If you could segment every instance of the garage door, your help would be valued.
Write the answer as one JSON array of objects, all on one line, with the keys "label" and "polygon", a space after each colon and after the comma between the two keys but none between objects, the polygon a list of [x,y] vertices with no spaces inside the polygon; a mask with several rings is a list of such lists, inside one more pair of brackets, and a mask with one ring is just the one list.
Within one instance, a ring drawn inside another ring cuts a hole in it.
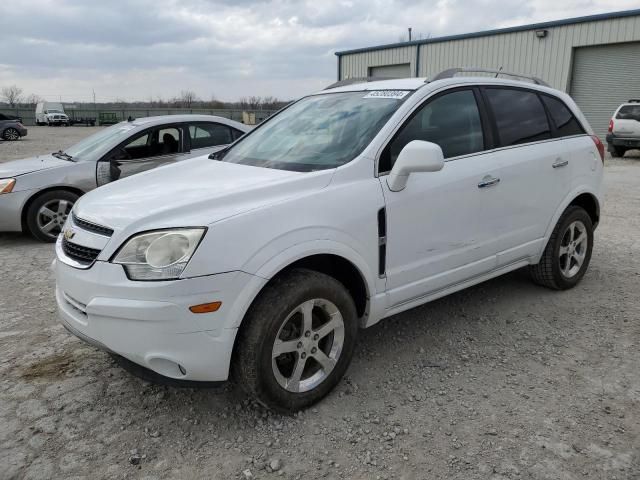
[{"label": "garage door", "polygon": [[575,52],[570,93],[573,98],[581,109],[594,130],[603,140],[606,135],[610,118],[617,107],[622,103],[632,98],[640,98],[640,42],[577,48]]},{"label": "garage door", "polygon": [[404,78],[411,77],[410,66],[411,64],[407,63],[405,64],[387,65],[383,66],[369,67],[369,77],[390,78]]}]

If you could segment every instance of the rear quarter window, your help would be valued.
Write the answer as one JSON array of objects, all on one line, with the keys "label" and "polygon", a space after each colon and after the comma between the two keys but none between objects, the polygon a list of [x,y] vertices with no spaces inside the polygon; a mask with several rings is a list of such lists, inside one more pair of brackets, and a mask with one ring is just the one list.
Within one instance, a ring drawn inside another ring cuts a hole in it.
[{"label": "rear quarter window", "polygon": [[556,127],[556,136],[562,137],[583,134],[585,133],[583,128],[567,106],[559,99],[545,95],[540,95]]}]

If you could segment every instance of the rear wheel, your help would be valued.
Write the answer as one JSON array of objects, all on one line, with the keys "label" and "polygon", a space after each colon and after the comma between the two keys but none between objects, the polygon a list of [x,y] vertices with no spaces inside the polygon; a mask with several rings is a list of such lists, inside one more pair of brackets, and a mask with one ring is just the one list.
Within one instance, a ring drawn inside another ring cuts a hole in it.
[{"label": "rear wheel", "polygon": [[3,136],[3,138],[8,141],[14,141],[19,139],[20,135],[18,131],[14,128],[8,128],[4,131]]},{"label": "rear wheel", "polygon": [[613,147],[612,151],[611,152],[611,156],[615,158],[623,157],[626,151],[626,149],[622,147]]},{"label": "rear wheel", "polygon": [[77,194],[67,191],[57,190],[44,193],[36,198],[29,206],[26,213],[26,222],[28,230],[35,238],[44,242],[54,242],[62,230],[62,228],[76,200],[79,198]]},{"label": "rear wheel", "polygon": [[332,277],[307,269],[295,269],[274,280],[258,297],[247,314],[239,335],[233,374],[236,381],[251,395],[264,405],[275,410],[286,412],[296,411],[315,403],[329,393],[339,381],[350,363],[355,346],[358,328],[356,308],[353,300],[344,286]]},{"label": "rear wheel", "polygon": [[550,288],[562,290],[574,287],[583,277],[588,267],[592,253],[593,241],[593,226],[590,216],[583,208],[576,206],[569,206],[559,220],[551,236],[539,263],[530,267],[531,278],[537,283]]}]

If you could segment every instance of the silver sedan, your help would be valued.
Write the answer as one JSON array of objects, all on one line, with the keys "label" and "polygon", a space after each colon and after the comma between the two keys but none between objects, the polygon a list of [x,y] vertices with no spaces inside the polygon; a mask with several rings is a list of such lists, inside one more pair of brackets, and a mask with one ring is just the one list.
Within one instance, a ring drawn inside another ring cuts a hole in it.
[{"label": "silver sedan", "polygon": [[109,182],[163,165],[214,152],[231,143],[248,131],[250,126],[221,117],[202,115],[169,115],[163,116],[142,118],[116,124],[88,137],[64,151],[0,164],[0,231],[24,231],[45,242],[54,242],[74,203],[83,193]]}]

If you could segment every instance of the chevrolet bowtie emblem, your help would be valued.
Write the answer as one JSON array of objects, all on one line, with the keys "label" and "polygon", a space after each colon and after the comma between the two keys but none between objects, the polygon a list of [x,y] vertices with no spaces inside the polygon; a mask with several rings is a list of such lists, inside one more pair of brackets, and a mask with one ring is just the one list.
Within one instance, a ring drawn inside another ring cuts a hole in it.
[{"label": "chevrolet bowtie emblem", "polygon": [[71,229],[68,229],[64,231],[63,236],[64,234],[64,239],[69,240],[71,240],[75,235],[75,231]]}]

